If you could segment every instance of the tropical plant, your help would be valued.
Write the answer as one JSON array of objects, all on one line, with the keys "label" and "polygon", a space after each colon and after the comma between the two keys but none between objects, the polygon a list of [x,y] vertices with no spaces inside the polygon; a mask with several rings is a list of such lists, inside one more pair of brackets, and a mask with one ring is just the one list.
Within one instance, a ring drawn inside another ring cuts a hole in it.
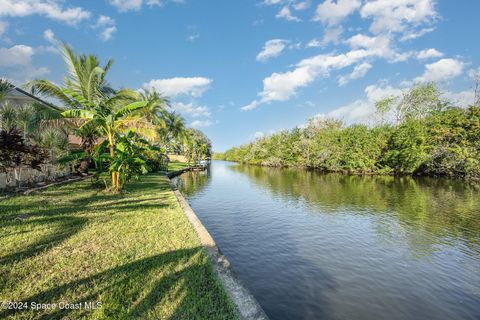
[{"label": "tropical plant", "polygon": [[4,101],[8,93],[13,89],[13,85],[6,79],[0,78],[0,103]]},{"label": "tropical plant", "polygon": [[17,114],[15,107],[11,104],[7,102],[2,106],[0,108],[0,121],[1,129],[3,130],[7,130],[7,131],[12,129],[16,126]]},{"label": "tropical plant", "polygon": [[37,170],[41,170],[40,165],[47,162],[48,158],[47,152],[37,146],[27,144],[21,134],[16,128],[14,128],[7,130],[0,130],[0,171],[6,172],[13,171],[17,182],[17,185],[20,186],[22,169],[26,166]]},{"label": "tropical plant", "polygon": [[[88,109],[74,109],[68,110],[62,113],[66,118],[78,118],[86,120],[82,127],[89,125],[94,125],[102,135],[106,137],[106,141],[108,141],[108,146],[111,159],[115,159],[117,150],[117,139],[122,131],[129,125],[141,120],[134,116],[135,111],[143,110],[147,105],[147,101],[138,101],[122,105],[117,105],[118,102],[123,102],[122,98],[118,100],[114,96],[98,105],[89,105]],[[120,191],[123,186],[120,180],[120,172],[112,169],[111,174],[111,189],[116,192]]]}]

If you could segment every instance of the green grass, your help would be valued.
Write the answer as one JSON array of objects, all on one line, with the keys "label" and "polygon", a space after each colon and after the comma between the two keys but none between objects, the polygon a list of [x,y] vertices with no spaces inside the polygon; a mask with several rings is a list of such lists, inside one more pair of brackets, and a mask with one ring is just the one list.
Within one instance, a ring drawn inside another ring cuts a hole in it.
[{"label": "green grass", "polygon": [[158,175],[150,175],[130,184],[126,193],[118,195],[108,194],[86,181],[49,189],[32,195],[8,198],[0,202],[0,301],[24,301],[30,303],[69,303],[102,302],[102,307],[95,310],[83,309],[34,311],[30,309],[23,311],[0,310],[0,319],[77,319],[81,318],[102,319],[238,319],[234,307],[214,273],[211,265],[192,228],[180,208],[166,178]]},{"label": "green grass", "polygon": [[190,166],[192,164],[185,162],[170,162],[168,165],[168,171],[177,171]]}]

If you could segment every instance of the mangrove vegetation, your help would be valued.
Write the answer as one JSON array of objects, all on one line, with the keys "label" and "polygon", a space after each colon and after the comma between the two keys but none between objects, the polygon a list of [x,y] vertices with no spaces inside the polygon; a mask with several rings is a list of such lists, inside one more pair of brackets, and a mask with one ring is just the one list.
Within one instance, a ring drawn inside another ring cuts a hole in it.
[{"label": "mangrove vegetation", "polygon": [[439,90],[433,83],[415,86],[400,96],[390,96],[376,103],[375,125],[354,124],[347,126],[340,120],[323,117],[311,118],[305,126],[283,131],[257,139],[253,142],[213,155],[217,159],[274,167],[298,167],[357,174],[379,174],[447,176],[478,180],[480,176],[480,109],[478,101],[465,108],[457,107],[444,98]]}]

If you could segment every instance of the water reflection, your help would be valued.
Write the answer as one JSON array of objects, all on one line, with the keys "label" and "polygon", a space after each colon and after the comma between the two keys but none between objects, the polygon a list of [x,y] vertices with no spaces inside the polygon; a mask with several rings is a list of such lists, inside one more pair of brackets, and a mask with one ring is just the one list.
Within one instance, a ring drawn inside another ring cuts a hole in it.
[{"label": "water reflection", "polygon": [[457,181],[447,180],[350,176],[330,174],[326,175],[307,171],[266,168],[215,161],[207,173],[191,172],[176,179],[177,184],[232,264],[234,269],[252,291],[271,319],[480,319],[480,191]]},{"label": "water reflection", "polygon": [[[402,225],[418,228],[437,236],[434,240],[442,241],[441,237],[447,236],[465,240],[467,245],[479,252],[480,226],[480,193],[476,187],[467,185],[461,181],[444,179],[379,176],[352,176],[337,174],[324,174],[313,171],[289,169],[267,168],[257,166],[239,165],[233,165],[228,167],[232,171],[244,174],[250,178],[260,187],[266,189],[280,197],[286,197],[296,201],[305,202],[310,206],[312,213],[333,214],[346,211],[358,214],[370,214],[374,212],[384,214],[392,214],[401,221]],[[395,236],[390,230],[384,229],[385,225],[379,225],[379,232],[386,235]],[[421,239],[411,239],[418,245]]]}]

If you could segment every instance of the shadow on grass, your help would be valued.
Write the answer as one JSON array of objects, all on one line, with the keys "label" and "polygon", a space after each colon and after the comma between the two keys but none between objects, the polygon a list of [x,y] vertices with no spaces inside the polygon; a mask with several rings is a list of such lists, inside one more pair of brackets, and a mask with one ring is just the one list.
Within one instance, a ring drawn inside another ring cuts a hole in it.
[{"label": "shadow on grass", "polygon": [[101,302],[103,307],[94,311],[85,309],[75,310],[56,309],[45,312],[29,310],[23,311],[4,310],[0,311],[0,319],[9,316],[13,318],[58,319],[69,317],[79,318],[93,316],[92,312],[95,312],[95,317],[113,319],[147,319],[164,319],[166,313],[168,319],[236,319],[234,309],[228,301],[213,273],[211,265],[201,247],[172,251],[138,260],[98,273],[92,276],[66,283],[23,299],[28,302],[45,303],[57,303],[61,301],[72,303],[95,302]]},{"label": "shadow on grass", "polygon": [[18,234],[24,232],[30,232],[32,224],[34,228],[47,228],[51,229],[49,233],[41,237],[34,242],[22,248],[21,250],[13,252],[5,256],[0,256],[0,264],[6,265],[32,257],[53,247],[77,233],[82,229],[88,220],[89,219],[77,217],[59,216],[61,217],[49,217],[41,219],[22,221],[15,220],[11,223],[3,224],[2,227],[7,227],[5,226],[20,228],[20,231],[8,235]]},{"label": "shadow on grass", "polygon": [[[145,194],[147,190],[151,193],[154,186],[158,190],[161,185],[160,192],[149,197],[139,198],[134,198],[130,195],[124,194],[109,194],[88,183],[77,183],[52,189],[28,196],[19,196],[0,203],[0,238],[31,233],[39,229],[48,230],[47,234],[40,236],[33,242],[14,250],[6,255],[0,257],[0,264],[10,264],[32,257],[61,243],[82,230],[86,223],[105,213],[109,215],[126,214],[133,212],[141,214],[149,209],[156,209],[168,207],[171,196],[161,191],[167,191],[168,184],[161,181],[156,183],[138,183],[131,186],[135,193]],[[80,195],[85,192],[85,196]]]}]

